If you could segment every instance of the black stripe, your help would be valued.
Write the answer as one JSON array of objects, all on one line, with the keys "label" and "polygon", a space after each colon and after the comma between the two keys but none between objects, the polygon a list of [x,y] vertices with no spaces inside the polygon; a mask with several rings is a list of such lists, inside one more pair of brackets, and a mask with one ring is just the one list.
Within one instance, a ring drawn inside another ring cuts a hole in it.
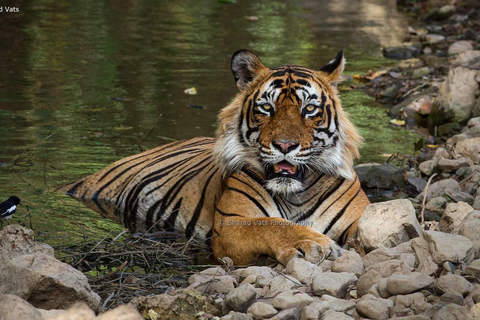
[{"label": "black stripe", "polygon": [[359,189],[356,193],[342,209],[343,210],[340,210],[324,231],[324,232],[322,233],[327,234],[329,231],[339,219],[341,217],[342,217],[346,209],[355,198],[356,198],[360,191],[360,187]]},{"label": "black stripe", "polygon": [[262,212],[266,217],[270,217],[269,215],[263,206],[253,197],[247,193],[241,190],[234,188],[228,187],[227,185],[227,189],[237,192],[243,195],[256,205]]}]

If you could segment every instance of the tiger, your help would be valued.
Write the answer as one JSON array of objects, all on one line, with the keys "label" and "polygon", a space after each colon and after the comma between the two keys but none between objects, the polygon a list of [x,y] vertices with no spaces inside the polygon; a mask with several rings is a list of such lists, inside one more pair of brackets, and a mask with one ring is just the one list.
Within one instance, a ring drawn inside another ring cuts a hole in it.
[{"label": "tiger", "polygon": [[254,264],[260,255],[268,255],[284,266],[293,258],[303,258],[316,264],[326,258],[336,259],[345,249],[339,246],[356,237],[358,221],[369,201],[353,168],[353,162],[358,157],[362,139],[342,109],[337,90],[346,63],[342,50],[319,71],[291,64],[268,69],[255,54],[247,50],[239,50],[232,55],[231,69],[239,91],[232,101],[219,113],[216,137],[199,137],[167,144],[120,160],[95,173],[63,187],[60,191],[77,199],[93,210],[113,219],[117,218],[133,232],[150,232],[160,230],[183,232],[187,239],[193,237],[205,240],[210,244],[215,258],[219,260],[229,257],[237,265]]}]

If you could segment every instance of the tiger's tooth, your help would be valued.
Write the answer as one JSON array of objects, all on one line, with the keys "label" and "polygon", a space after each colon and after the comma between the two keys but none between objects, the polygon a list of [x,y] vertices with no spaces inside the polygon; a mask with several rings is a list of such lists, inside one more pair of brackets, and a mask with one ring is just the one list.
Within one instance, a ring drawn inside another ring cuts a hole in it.
[{"label": "tiger's tooth", "polygon": [[295,173],[297,169],[297,166],[293,166],[290,171],[293,173]]},{"label": "tiger's tooth", "polygon": [[275,164],[273,165],[274,169],[275,172],[279,172],[280,170],[280,169],[277,164]]}]

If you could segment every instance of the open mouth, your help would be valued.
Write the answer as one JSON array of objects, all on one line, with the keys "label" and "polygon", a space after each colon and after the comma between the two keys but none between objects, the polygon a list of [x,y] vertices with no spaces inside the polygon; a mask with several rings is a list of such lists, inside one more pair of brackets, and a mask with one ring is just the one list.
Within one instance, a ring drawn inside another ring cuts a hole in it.
[{"label": "open mouth", "polygon": [[281,162],[268,166],[267,171],[267,179],[280,178],[288,178],[295,179],[301,181],[303,177],[303,173],[300,168],[292,164],[287,161],[281,161]]}]

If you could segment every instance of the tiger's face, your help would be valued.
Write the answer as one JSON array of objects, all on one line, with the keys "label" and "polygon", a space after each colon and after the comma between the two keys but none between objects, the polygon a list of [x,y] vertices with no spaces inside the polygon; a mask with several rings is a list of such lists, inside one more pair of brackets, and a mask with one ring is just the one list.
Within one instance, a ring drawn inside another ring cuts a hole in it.
[{"label": "tiger's face", "polygon": [[353,126],[345,116],[336,93],[335,84],[340,78],[344,63],[343,52],[338,53],[337,57],[318,71],[291,65],[270,69],[266,68],[254,54],[248,51],[243,50],[235,53],[232,59],[232,70],[240,92],[231,104],[220,113],[220,126],[217,133],[219,138],[215,150],[221,167],[226,175],[247,166],[259,172],[264,178],[266,188],[276,194],[285,194],[303,191],[307,177],[323,174],[341,176],[347,179],[353,179],[352,166],[354,157],[358,156],[358,146],[362,141]]}]

